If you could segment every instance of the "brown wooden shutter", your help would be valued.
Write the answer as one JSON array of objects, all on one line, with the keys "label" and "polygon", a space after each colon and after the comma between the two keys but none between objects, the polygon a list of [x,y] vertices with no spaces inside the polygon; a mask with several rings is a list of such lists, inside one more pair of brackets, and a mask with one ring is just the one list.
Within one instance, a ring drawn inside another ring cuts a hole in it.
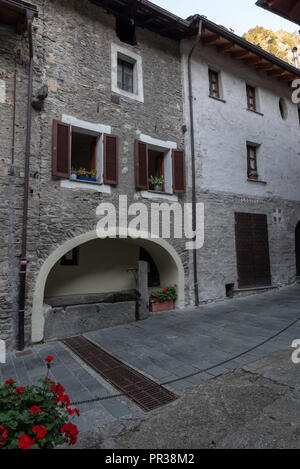
[{"label": "brown wooden shutter", "polygon": [[183,150],[173,150],[172,155],[173,177],[173,189],[174,193],[184,193],[186,190],[185,166],[185,154]]},{"label": "brown wooden shutter", "polygon": [[52,175],[63,178],[69,178],[71,169],[71,144],[70,125],[65,123],[54,120],[53,123],[53,137],[52,160]]},{"label": "brown wooden shutter", "polygon": [[118,185],[118,159],[119,147],[118,136],[109,134],[104,134],[104,147],[103,170],[103,177],[104,183],[109,184]]},{"label": "brown wooden shutter", "polygon": [[137,140],[135,142],[135,174],[136,188],[141,189],[148,190],[149,186],[148,165],[148,144]]},{"label": "brown wooden shutter", "polygon": [[263,214],[235,213],[235,220],[236,246],[237,257],[238,281],[239,288],[245,288],[265,286],[271,285],[271,280],[268,237],[268,233],[267,216]]}]

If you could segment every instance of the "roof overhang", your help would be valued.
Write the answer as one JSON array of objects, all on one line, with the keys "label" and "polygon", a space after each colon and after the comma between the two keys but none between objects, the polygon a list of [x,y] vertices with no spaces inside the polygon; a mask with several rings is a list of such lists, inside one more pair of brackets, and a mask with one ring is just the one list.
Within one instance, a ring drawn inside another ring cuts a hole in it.
[{"label": "roof overhang", "polygon": [[176,16],[164,9],[154,4],[147,0],[89,0],[93,3],[104,8],[107,12],[112,14],[117,17],[132,18],[137,26],[148,29],[161,35],[177,40],[179,40],[188,35],[193,33],[193,28],[190,21],[185,20]]},{"label": "roof overhang", "polygon": [[256,5],[265,9],[297,24],[300,25],[300,0],[257,0]]},{"label": "roof overhang", "polygon": [[36,17],[38,14],[36,7],[20,0],[0,0],[0,22],[3,23],[15,26],[19,32],[24,31],[27,27],[27,19]]},{"label": "roof overhang", "polygon": [[201,34],[202,44],[206,46],[215,46],[220,53],[228,54],[234,59],[239,60],[252,67],[255,67],[257,71],[261,71],[281,81],[290,83],[295,79],[300,77],[300,69],[297,68],[282,60],[258,46],[251,43],[222,26],[216,24],[210,21],[205,17],[197,15],[197,23],[202,20],[202,32]]}]

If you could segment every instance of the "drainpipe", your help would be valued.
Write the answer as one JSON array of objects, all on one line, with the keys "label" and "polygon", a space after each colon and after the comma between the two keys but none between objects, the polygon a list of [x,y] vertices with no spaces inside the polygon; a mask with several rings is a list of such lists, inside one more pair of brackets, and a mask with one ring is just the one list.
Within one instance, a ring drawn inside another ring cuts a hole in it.
[{"label": "drainpipe", "polygon": [[[191,151],[192,173],[192,228],[195,233],[196,231],[196,185],[195,162],[195,145],[194,122],[193,92],[192,79],[192,69],[191,60],[194,52],[201,39],[202,27],[202,19],[198,24],[198,32],[196,40],[191,49],[188,56],[188,72],[189,94],[190,120],[190,129]],[[195,306],[199,305],[198,275],[197,264],[197,251],[195,248],[193,251],[193,266],[194,286]]]},{"label": "drainpipe", "polygon": [[28,88],[27,111],[27,123],[26,146],[25,154],[24,197],[23,215],[22,238],[22,245],[20,263],[19,305],[18,314],[18,350],[22,351],[24,348],[24,324],[25,302],[26,273],[27,269],[27,235],[28,213],[28,203],[29,181],[30,148],[31,140],[31,115],[33,71],[33,49],[32,26],[34,14],[31,10],[26,10],[27,27],[29,42],[29,73]]}]

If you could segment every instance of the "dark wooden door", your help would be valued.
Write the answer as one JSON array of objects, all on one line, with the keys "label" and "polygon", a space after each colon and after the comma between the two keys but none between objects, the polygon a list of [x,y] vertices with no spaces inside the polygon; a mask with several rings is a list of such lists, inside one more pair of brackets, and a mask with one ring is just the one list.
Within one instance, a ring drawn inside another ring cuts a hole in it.
[{"label": "dark wooden door", "polygon": [[235,220],[236,246],[237,257],[238,281],[239,288],[246,288],[266,286],[271,285],[271,279],[268,236],[267,216],[263,214],[235,213]]},{"label": "dark wooden door", "polygon": [[296,270],[297,276],[300,276],[300,222],[299,222],[296,228],[295,236],[296,240]]}]

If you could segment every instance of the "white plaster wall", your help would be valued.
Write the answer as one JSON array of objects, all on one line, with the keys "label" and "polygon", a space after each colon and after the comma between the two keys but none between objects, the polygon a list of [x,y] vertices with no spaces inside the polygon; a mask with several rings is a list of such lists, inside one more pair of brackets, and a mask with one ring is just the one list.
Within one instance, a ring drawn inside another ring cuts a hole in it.
[{"label": "white plaster wall", "polygon": [[[296,201],[300,200],[299,180],[300,176],[300,133],[297,106],[291,102],[291,91],[288,85],[270,77],[265,73],[256,71],[253,67],[247,66],[241,61],[233,60],[228,53],[218,53],[215,46],[210,47],[199,45],[193,57],[192,66],[195,125],[196,163],[198,188],[255,196],[269,197],[274,196]],[[246,141],[262,144],[258,152],[258,171],[260,178],[268,184],[262,184],[257,182],[247,181],[247,160]],[[220,70],[222,97],[226,102],[215,100],[209,97],[208,68]],[[187,58],[192,42],[182,42],[185,101],[185,120],[189,127],[189,114],[187,68]],[[264,116],[247,110],[246,89],[246,82],[258,88],[259,110]],[[288,114],[287,120],[282,120],[279,110],[279,97],[286,99]],[[190,154],[189,131],[186,135],[187,154]]]},{"label": "white plaster wall", "polygon": [[126,270],[131,267],[135,267],[139,257],[139,246],[132,244],[122,242],[118,240],[94,240],[79,246],[79,266],[69,266],[61,265],[59,260],[50,272],[46,285],[45,292],[45,296],[57,296],[79,294],[97,293],[135,289],[136,285],[133,275]]}]

